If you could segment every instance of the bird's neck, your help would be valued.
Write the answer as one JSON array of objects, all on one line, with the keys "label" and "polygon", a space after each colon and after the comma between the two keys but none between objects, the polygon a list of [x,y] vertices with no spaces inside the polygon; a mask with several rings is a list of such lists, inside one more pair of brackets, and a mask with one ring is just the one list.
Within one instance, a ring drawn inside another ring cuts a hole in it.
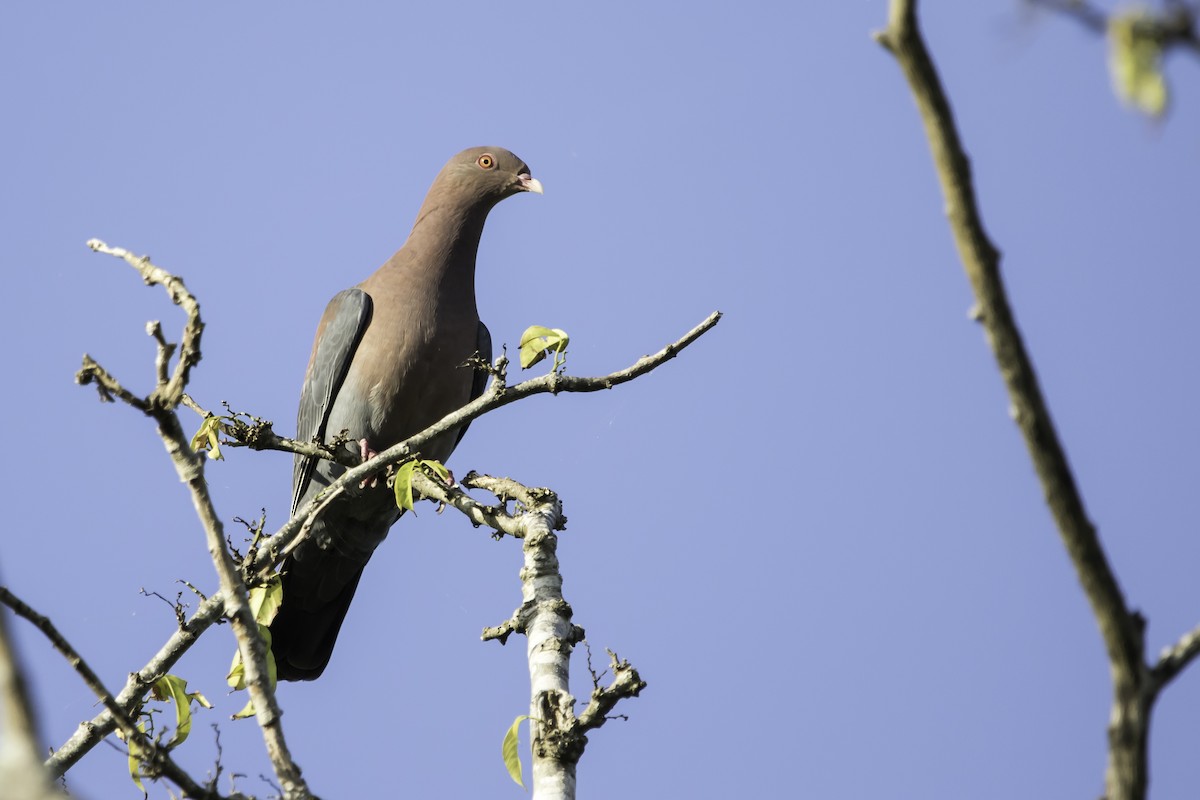
[{"label": "bird's neck", "polygon": [[473,301],[476,256],[486,218],[492,206],[474,205],[468,208],[452,203],[443,203],[432,197],[425,200],[404,248],[414,251],[414,256],[429,265],[437,265],[436,279],[445,286],[451,286],[468,293]]}]

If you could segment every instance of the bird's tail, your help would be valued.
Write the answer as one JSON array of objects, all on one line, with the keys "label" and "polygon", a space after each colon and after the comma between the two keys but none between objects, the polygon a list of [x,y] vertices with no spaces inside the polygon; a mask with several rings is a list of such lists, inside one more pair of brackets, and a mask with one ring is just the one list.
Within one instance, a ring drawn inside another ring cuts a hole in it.
[{"label": "bird's tail", "polygon": [[362,574],[363,564],[331,599],[317,604],[305,603],[305,598],[313,596],[304,585],[305,577],[297,577],[290,559],[285,560],[282,580],[283,602],[270,626],[272,651],[275,659],[278,679],[285,681],[313,680],[319,677],[329,662],[334,645]]}]

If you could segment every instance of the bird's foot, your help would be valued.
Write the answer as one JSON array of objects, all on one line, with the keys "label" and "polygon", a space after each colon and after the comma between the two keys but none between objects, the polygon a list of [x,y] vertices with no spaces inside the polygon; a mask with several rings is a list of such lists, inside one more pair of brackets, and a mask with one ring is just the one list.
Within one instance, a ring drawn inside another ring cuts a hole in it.
[{"label": "bird's foot", "polygon": [[[358,440],[360,451],[360,455],[364,463],[378,456],[378,452],[373,449],[366,438]],[[360,482],[360,488],[374,487],[378,485],[378,474],[369,477]]]}]

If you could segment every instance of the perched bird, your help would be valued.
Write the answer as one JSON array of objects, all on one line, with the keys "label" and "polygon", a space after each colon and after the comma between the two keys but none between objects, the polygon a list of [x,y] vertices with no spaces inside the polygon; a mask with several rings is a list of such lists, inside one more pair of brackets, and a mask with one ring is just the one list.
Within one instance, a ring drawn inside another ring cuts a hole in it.
[{"label": "perched bird", "polygon": [[[383,266],[357,286],[334,295],[320,321],[300,397],[296,439],[325,441],[346,430],[365,460],[425,428],[483,393],[487,375],[463,364],[475,354],[491,360],[491,336],[479,318],[475,298],[476,254],[488,212],[500,201],[519,192],[542,192],[542,185],[515,154],[500,148],[479,147],[466,150],[451,158],[433,182],[405,244]],[[331,502],[313,526],[312,535],[283,562],[283,604],[270,627],[279,680],[317,679],[327,665],[340,628],[368,559],[400,516],[392,491],[380,482],[355,488]],[[292,514],[346,470],[333,461],[295,456]],[[467,429],[465,425],[422,446],[421,457],[446,461]]]}]

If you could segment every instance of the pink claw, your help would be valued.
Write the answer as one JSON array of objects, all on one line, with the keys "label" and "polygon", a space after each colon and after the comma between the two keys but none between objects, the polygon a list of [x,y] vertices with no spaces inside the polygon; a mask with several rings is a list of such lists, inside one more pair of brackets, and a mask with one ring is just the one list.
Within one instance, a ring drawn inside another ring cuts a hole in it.
[{"label": "pink claw", "polygon": [[[360,447],[360,455],[364,463],[377,456],[378,452],[371,448],[367,439],[365,438],[358,440]],[[360,481],[360,488],[373,487],[377,486],[378,482],[378,475],[373,475]]]}]

